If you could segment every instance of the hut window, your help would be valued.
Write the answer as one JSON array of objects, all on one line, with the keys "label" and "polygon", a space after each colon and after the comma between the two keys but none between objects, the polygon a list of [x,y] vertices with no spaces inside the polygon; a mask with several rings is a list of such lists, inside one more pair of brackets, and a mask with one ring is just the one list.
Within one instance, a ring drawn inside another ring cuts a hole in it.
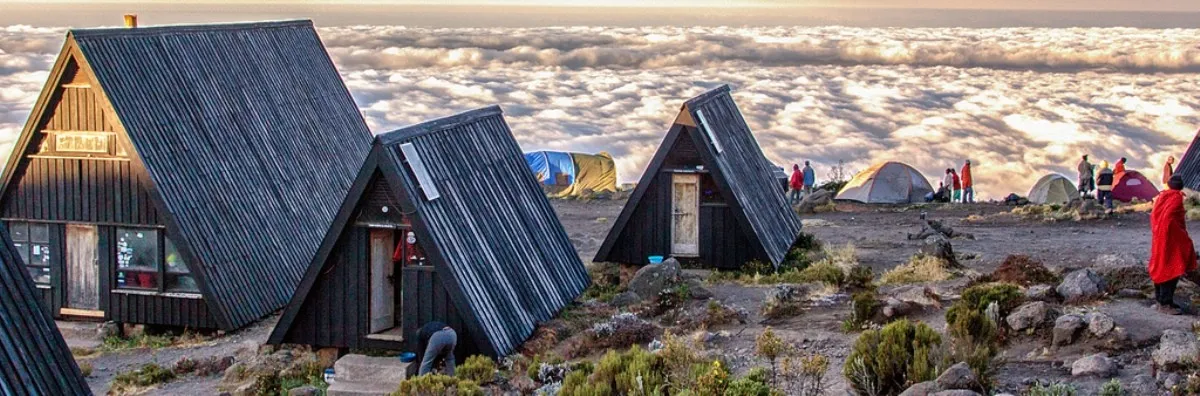
[{"label": "hut window", "polygon": [[160,254],[159,245],[158,230],[152,229],[117,228],[117,252],[116,256],[117,268],[117,288],[159,290],[159,277],[162,258]]},{"label": "hut window", "polygon": [[173,242],[168,238],[164,238],[166,270],[166,291],[171,292],[198,293],[199,289],[194,277],[190,275],[190,271],[183,261]]},{"label": "hut window", "polygon": [[11,223],[10,228],[14,244],[31,277],[36,284],[49,285],[51,278],[50,261],[51,255],[49,241],[49,225],[33,223]]}]

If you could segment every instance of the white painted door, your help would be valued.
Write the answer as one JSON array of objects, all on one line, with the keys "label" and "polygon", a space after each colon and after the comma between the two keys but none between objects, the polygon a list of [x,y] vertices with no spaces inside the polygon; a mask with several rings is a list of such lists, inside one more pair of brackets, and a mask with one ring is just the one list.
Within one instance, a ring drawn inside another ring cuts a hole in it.
[{"label": "white painted door", "polygon": [[87,310],[99,310],[99,287],[98,240],[97,226],[88,225],[66,225],[66,274],[68,282],[67,289],[67,306],[74,309]]},{"label": "white painted door", "polygon": [[370,236],[370,319],[370,332],[375,333],[391,329],[394,325],[395,308],[394,297],[394,286],[392,280],[394,273],[394,267],[392,259],[394,245],[394,231],[390,229],[370,229]]},{"label": "white painted door", "polygon": [[693,174],[674,174],[672,184],[673,209],[672,242],[672,254],[683,256],[697,256],[699,252],[698,240],[699,236],[699,175]]}]

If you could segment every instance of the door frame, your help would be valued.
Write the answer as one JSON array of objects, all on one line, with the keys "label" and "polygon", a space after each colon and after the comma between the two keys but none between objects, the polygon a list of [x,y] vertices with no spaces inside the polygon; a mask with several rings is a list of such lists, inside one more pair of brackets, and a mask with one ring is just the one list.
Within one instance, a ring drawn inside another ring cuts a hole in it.
[{"label": "door frame", "polygon": [[[701,178],[699,173],[672,172],[670,180],[671,185],[670,204],[671,217],[670,234],[670,248],[672,255],[683,257],[699,257],[700,250],[699,246],[700,202],[700,190]],[[691,231],[694,236],[695,243],[694,248],[690,246],[677,244],[675,239],[679,226],[679,216],[689,214],[679,210],[680,206],[676,199],[676,186],[682,184],[691,184],[694,189],[694,202],[686,203],[692,210],[690,214],[695,216],[694,227]],[[680,245],[685,249],[679,249]]]},{"label": "door frame", "polygon": [[[386,332],[397,327],[395,318],[398,312],[395,302],[395,296],[398,290],[396,283],[397,276],[395,264],[392,260],[392,253],[395,248],[395,228],[371,227],[368,230],[367,268],[368,278],[368,334]],[[379,302],[390,307],[392,321],[385,327],[377,327],[375,320],[377,306],[375,302],[377,296],[376,286],[378,281],[380,285],[391,285],[391,294]],[[392,273],[385,279],[377,279],[375,247],[376,235],[388,232],[389,236],[385,239],[391,242],[385,253],[386,264],[381,266]]]},{"label": "door frame", "polygon": [[[102,265],[104,261],[102,256],[100,226],[96,224],[82,223],[66,223],[63,228],[63,265],[62,269],[63,277],[63,301],[62,306],[59,310],[60,315],[100,318],[105,317],[104,302],[105,293],[104,286],[106,282],[103,281],[104,274],[108,272],[103,270]],[[87,229],[91,231],[94,243],[93,254],[94,277],[96,302],[95,307],[79,307],[73,306],[71,293],[74,288],[72,281],[75,280],[72,270],[72,229]]]}]

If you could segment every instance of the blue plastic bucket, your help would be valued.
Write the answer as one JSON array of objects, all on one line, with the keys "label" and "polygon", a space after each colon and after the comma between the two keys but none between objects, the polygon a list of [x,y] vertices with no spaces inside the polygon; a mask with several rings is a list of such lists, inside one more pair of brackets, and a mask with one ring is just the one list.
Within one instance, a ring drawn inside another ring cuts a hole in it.
[{"label": "blue plastic bucket", "polygon": [[402,352],[398,357],[401,362],[406,363],[410,363],[416,360],[416,354],[412,352]]},{"label": "blue plastic bucket", "polygon": [[663,262],[664,257],[662,256],[648,256],[649,263],[652,264],[659,264]]}]

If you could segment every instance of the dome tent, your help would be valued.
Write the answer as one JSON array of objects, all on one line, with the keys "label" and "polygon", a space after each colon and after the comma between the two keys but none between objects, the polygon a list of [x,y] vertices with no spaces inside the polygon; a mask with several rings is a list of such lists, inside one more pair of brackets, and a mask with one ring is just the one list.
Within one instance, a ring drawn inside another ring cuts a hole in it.
[{"label": "dome tent", "polygon": [[902,163],[890,161],[874,165],[855,175],[838,193],[836,199],[854,201],[865,203],[916,203],[923,202],[926,194],[933,192],[931,185],[920,172],[908,165]]},{"label": "dome tent", "polygon": [[1028,194],[1028,200],[1033,203],[1038,204],[1046,204],[1051,203],[1066,204],[1079,198],[1078,187],[1066,177],[1056,173],[1052,173],[1044,176],[1035,183]]},{"label": "dome tent", "polygon": [[1158,189],[1143,175],[1139,171],[1128,170],[1120,175],[1114,182],[1112,193],[1114,200],[1126,202],[1132,201],[1135,198],[1142,201],[1149,201],[1159,194]]},{"label": "dome tent", "polygon": [[525,160],[545,191],[551,196],[559,198],[584,196],[590,193],[617,192],[615,164],[611,156],[605,152],[590,154],[544,151],[525,153]]}]

